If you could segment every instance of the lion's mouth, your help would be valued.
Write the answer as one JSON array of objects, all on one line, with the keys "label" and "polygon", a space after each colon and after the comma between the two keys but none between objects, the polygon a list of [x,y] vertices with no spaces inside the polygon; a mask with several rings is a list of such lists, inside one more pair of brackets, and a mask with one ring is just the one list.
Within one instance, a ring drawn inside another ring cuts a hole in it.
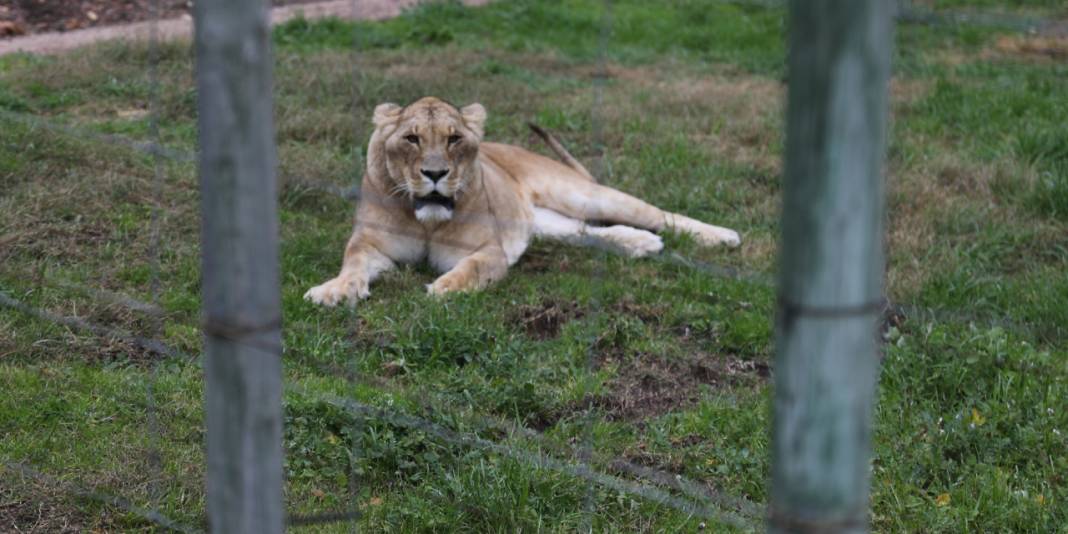
[{"label": "lion's mouth", "polygon": [[436,191],[434,191],[427,195],[422,197],[416,197],[414,200],[414,207],[416,211],[428,206],[440,206],[449,210],[453,210],[455,206],[454,198],[445,196]]}]

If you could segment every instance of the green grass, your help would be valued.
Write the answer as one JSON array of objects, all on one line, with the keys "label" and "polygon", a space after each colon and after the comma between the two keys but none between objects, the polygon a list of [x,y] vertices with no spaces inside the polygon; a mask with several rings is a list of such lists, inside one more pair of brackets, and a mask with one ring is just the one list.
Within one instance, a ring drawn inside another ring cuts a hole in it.
[{"label": "green grass", "polygon": [[[526,0],[501,3],[484,8],[474,17],[459,2],[440,2],[415,10],[409,16],[380,23],[348,24],[337,20],[314,24],[303,20],[290,22],[276,31],[276,42],[289,48],[310,52],[323,49],[422,49],[449,44],[476,49],[492,48],[514,52],[561,52],[577,60],[594,60],[599,56],[604,24],[600,4],[583,0],[555,0],[540,2]],[[655,61],[666,53],[703,60],[728,61],[748,69],[767,71],[780,70],[783,60],[783,42],[781,36],[785,21],[782,11],[727,2],[640,2],[632,0],[614,3],[611,13],[612,32],[605,37],[610,57],[622,61],[646,63]]]},{"label": "green grass", "polygon": [[[436,275],[423,265],[387,274],[356,309],[323,310],[300,299],[306,289],[334,274],[351,225],[351,204],[307,184],[351,185],[361,171],[371,109],[382,101],[408,102],[429,93],[460,103],[480,101],[490,110],[488,137],[545,151],[525,129],[529,119],[552,129],[582,160],[593,162],[595,119],[604,126],[606,182],[667,208],[740,230],[745,244],[739,251],[703,250],[684,236],[667,236],[668,253],[773,276],[779,227],[784,11],[719,1],[614,1],[602,110],[593,110],[603,20],[599,0],[512,0],[473,10],[440,3],[382,23],[290,22],[274,31],[285,333],[287,510],[301,515],[360,508],[360,528],[372,531],[576,531],[592,519],[594,531],[694,531],[700,520],[656,503],[471,446],[460,446],[394,421],[359,416],[322,399],[331,395],[406,413],[524,451],[574,459],[591,435],[591,461],[603,472],[618,458],[680,475],[761,505],[768,499],[769,381],[776,291],[762,282],[733,280],[657,259],[633,261],[593,251],[536,242],[504,280],[484,292],[433,300],[422,289]],[[898,28],[889,171],[888,293],[892,300],[937,309],[956,319],[911,315],[890,331],[880,374],[872,472],[874,529],[881,532],[1058,531],[1068,520],[1068,415],[1063,408],[1068,367],[1068,136],[1068,77],[1063,63],[999,51],[994,27],[909,25]],[[0,310],[0,457],[152,507],[196,527],[204,520],[202,379],[195,360],[179,358],[160,364],[138,347]],[[4,114],[0,141],[0,289],[30,305],[144,335],[157,331],[153,314],[118,303],[113,294],[151,300],[150,236],[154,174],[152,157]],[[109,43],[58,57],[0,57],[0,111],[35,115],[89,131],[147,139],[150,88],[145,47]],[[199,205],[194,164],[166,162],[162,196],[159,337],[189,354],[199,353]],[[23,526],[150,530],[143,520],[7,472],[0,479],[0,497]],[[187,45],[162,47],[161,136],[166,145],[194,149],[196,96]],[[150,383],[161,427],[156,439],[147,432]],[[1057,6],[1033,2],[1011,12],[1045,14]],[[538,438],[509,432],[514,423],[543,432]],[[150,465],[154,446],[163,454],[159,478]],[[332,532],[349,528],[336,525],[305,530]]]}]

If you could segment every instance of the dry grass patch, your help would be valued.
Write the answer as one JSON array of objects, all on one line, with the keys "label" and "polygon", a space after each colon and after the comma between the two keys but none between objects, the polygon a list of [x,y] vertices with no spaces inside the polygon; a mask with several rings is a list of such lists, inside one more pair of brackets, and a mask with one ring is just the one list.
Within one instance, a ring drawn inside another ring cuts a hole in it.
[{"label": "dry grass patch", "polygon": [[[773,267],[773,261],[778,251],[778,241],[779,235],[777,234],[752,234],[744,238],[740,251],[742,261],[740,262],[745,265],[747,270],[760,272],[765,271]],[[775,202],[775,210],[769,209],[769,211],[777,210],[778,202]]]},{"label": "dry grass patch", "polygon": [[94,518],[69,500],[64,491],[22,478],[9,471],[0,471],[4,474],[0,479],[0,531],[14,533],[75,533],[91,531],[100,532],[118,531],[113,522],[115,518],[105,511]]},{"label": "dry grass patch", "polygon": [[1068,22],[1051,24],[1041,31],[1031,34],[1015,34],[999,36],[989,45],[977,51],[970,51],[949,47],[929,53],[928,56],[933,63],[948,68],[953,68],[978,61],[1000,61],[1034,63],[1062,63],[1068,60]]},{"label": "dry grass patch", "polygon": [[984,51],[981,55],[984,59],[999,59],[1010,58],[1016,60],[1063,62],[1068,61],[1068,35],[1008,35],[999,37],[991,48]]},{"label": "dry grass patch", "polygon": [[648,77],[648,88],[656,97],[656,103],[652,108],[680,121],[693,141],[709,149],[714,156],[742,165],[752,167],[763,173],[777,175],[781,174],[781,156],[777,151],[780,141],[785,92],[784,86],[778,81],[755,76],[725,75],[681,76],[660,72]]},{"label": "dry grass patch", "polygon": [[939,222],[956,213],[979,207],[989,212],[990,221],[1001,220],[1006,224],[1015,224],[1022,216],[1018,205],[1001,197],[1007,193],[1029,187],[1034,179],[1034,170],[1017,161],[1004,159],[993,162],[976,161],[945,141],[933,141],[923,136],[905,133],[896,142],[901,145],[917,147],[936,142],[938,147],[920,151],[924,155],[902,166],[891,167],[888,183],[888,214],[887,243],[890,263],[887,274],[892,294],[912,294],[930,277],[939,275],[952,252],[938,228]]},{"label": "dry grass patch", "polygon": [[941,66],[947,69],[952,69],[973,61],[977,58],[977,54],[954,48],[948,47],[947,48],[931,52],[926,55],[933,64]]},{"label": "dry grass patch", "polygon": [[891,183],[888,207],[887,243],[890,263],[887,271],[888,287],[893,295],[914,295],[927,281],[955,268],[960,259],[956,253],[963,241],[971,241],[975,236],[946,235],[946,228],[953,225],[955,218],[979,210],[983,228],[1005,228],[1009,234],[1032,231],[1030,239],[1037,240],[1029,246],[1019,247],[1014,259],[1003,258],[990,267],[1005,275],[1024,270],[1036,262],[1045,263],[1062,261],[1059,255],[1049,253],[1041,243],[1048,243],[1053,247],[1064,246],[1059,225],[1037,221],[1012,202],[1006,202],[999,198],[999,191],[1012,187],[1026,187],[1030,174],[1025,167],[1009,162],[986,166],[969,164],[941,157],[939,162],[903,173],[898,180]]},{"label": "dry grass patch", "polygon": [[887,240],[888,258],[890,265],[886,272],[887,284],[890,293],[894,295],[912,294],[921,287],[931,275],[931,257],[937,237],[934,227],[927,219],[927,213],[911,208],[890,210],[888,221],[889,226]]},{"label": "dry grass patch", "polygon": [[928,95],[932,87],[932,83],[928,80],[909,78],[895,77],[891,80],[890,91],[890,95],[892,103],[895,109],[915,103]]}]

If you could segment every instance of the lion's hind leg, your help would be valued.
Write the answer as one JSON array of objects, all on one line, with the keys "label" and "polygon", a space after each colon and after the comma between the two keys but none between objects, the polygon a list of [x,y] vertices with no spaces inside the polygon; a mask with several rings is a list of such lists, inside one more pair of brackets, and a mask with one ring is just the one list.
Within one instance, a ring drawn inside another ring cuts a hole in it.
[{"label": "lion's hind leg", "polygon": [[592,221],[603,221],[658,232],[668,229],[687,233],[693,236],[699,244],[706,246],[724,245],[733,247],[740,245],[740,238],[737,232],[727,228],[711,225],[683,215],[664,211],[659,208],[640,199],[612,188],[560,174],[545,173],[531,178],[531,182],[538,193],[536,202],[540,206],[574,219]]},{"label": "lion's hind leg", "polygon": [[741,242],[739,234],[735,231],[728,228],[713,225],[676,213],[665,212],[666,228],[687,233],[693,236],[699,244],[707,246],[725,245],[731,247],[737,247]]},{"label": "lion's hind leg", "polygon": [[536,236],[582,246],[591,246],[606,249],[630,257],[641,257],[660,252],[664,246],[660,237],[648,231],[621,225],[605,226],[590,226],[580,220],[568,217],[550,209],[535,207],[534,230]]}]

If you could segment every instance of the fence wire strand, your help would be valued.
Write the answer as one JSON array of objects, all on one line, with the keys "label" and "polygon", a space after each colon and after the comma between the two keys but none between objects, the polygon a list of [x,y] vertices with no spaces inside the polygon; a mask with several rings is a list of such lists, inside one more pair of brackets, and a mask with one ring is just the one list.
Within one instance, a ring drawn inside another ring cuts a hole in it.
[{"label": "fence wire strand", "polygon": [[[362,118],[359,112],[361,108],[359,69],[358,65],[359,53],[358,27],[353,23],[352,28],[351,59],[351,78],[350,82],[351,94],[352,144],[351,150],[353,163],[352,176],[352,188],[358,191],[361,185],[363,172],[360,155],[361,147]],[[350,508],[358,511],[361,487],[359,473],[361,457],[359,438],[362,432],[362,419],[353,418],[349,459],[349,479],[348,490],[350,494]],[[357,534],[360,530],[359,521],[360,517],[357,512],[350,520],[350,533]],[[359,14],[358,0],[350,0],[351,20],[356,21]],[[352,372],[358,373],[359,360],[361,355],[356,353]],[[352,323],[353,330],[358,333],[360,322],[357,315]],[[355,393],[355,385],[352,392]]]},{"label": "fence wire strand", "polygon": [[104,133],[85,128],[65,124],[29,113],[0,108],[0,117],[8,121],[20,123],[32,128],[37,128],[64,135],[70,138],[92,143],[130,149],[148,155],[156,155],[179,163],[196,163],[196,151],[190,151],[179,148],[161,145],[151,141],[141,141],[122,135]]},{"label": "fence wire strand", "polygon": [[[591,135],[595,149],[594,159],[595,165],[593,176],[603,184],[611,184],[611,179],[605,145],[603,117],[605,85],[608,74],[608,46],[612,28],[612,0],[602,0],[599,25],[597,66],[593,81],[592,92],[593,101],[589,111]],[[582,445],[578,458],[585,464],[590,465],[595,444],[596,405],[591,390],[596,371],[596,359],[600,335],[594,335],[587,343],[585,367],[586,371],[583,398],[584,409]],[[607,250],[602,248],[593,276],[595,281],[592,297],[593,323],[597,329],[603,328],[602,305],[605,299],[605,266],[607,262]],[[594,480],[588,478],[583,503],[583,532],[592,533],[595,527],[596,491]],[[588,217],[584,217],[582,236],[592,235],[586,230]]]},{"label": "fence wire strand", "polygon": [[[149,229],[150,302],[156,307],[160,308],[160,257],[164,170],[164,163],[159,151],[152,153],[153,167],[153,178],[151,198],[152,205]],[[162,489],[160,485],[163,473],[163,460],[159,442],[162,435],[162,431],[156,409],[155,390],[159,375],[160,362],[156,359],[152,364],[151,372],[146,384],[147,417],[149,438],[148,463],[153,475],[149,485],[149,494],[154,504],[158,505]],[[150,5],[151,17],[149,48],[150,92],[149,113],[149,124],[150,136],[153,146],[160,146],[160,109],[161,105],[160,84],[160,45],[159,38],[160,0],[152,0]],[[150,338],[158,339],[162,331],[163,319],[160,315],[154,315],[149,318],[151,325]]]}]

